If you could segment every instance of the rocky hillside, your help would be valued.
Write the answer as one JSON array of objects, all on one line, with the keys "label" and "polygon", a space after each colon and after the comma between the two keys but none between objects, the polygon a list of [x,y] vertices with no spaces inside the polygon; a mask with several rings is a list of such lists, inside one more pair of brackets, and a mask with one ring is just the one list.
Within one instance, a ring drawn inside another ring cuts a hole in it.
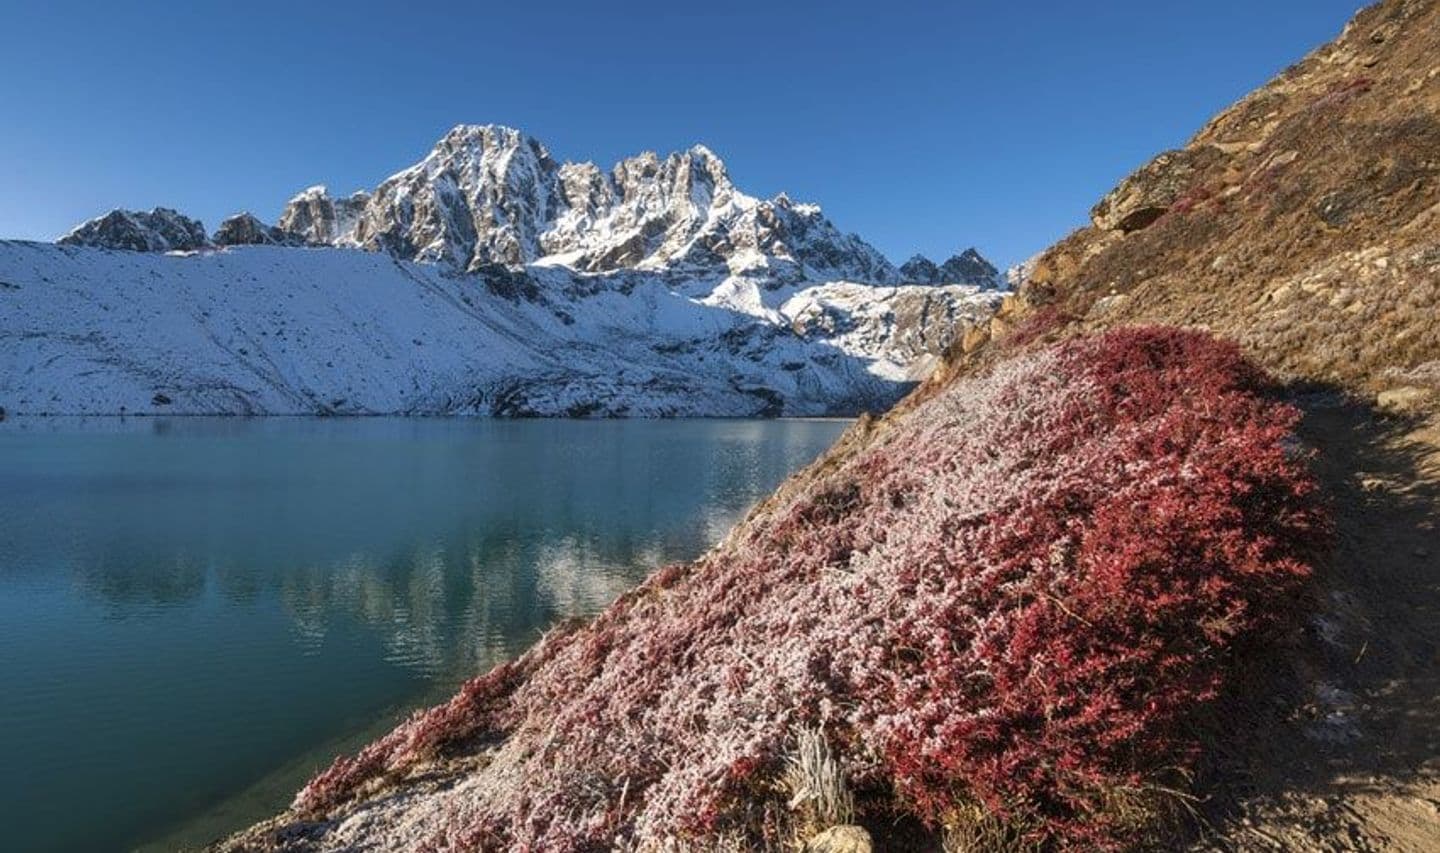
[{"label": "rocky hillside", "polygon": [[984,329],[973,329],[893,421],[924,397],[1040,343],[1143,322],[1203,327],[1238,342],[1252,359],[1289,382],[1288,396],[1305,411],[1299,436],[1310,449],[1336,520],[1335,552],[1317,568],[1308,628],[1258,664],[1248,700],[1235,697],[1212,733],[1213,750],[1197,780],[1205,796],[1195,847],[1206,850],[1440,850],[1440,739],[1435,697],[1440,694],[1440,592],[1440,322],[1440,7],[1436,0],[1386,0],[1361,11],[1339,36],[1214,118],[1183,146],[1146,163],[1095,205],[1091,222],[1020,268],[1017,291]]},{"label": "rocky hillside", "polygon": [[1001,298],[994,268],[972,249],[922,280],[909,283],[868,243],[837,230],[816,206],[746,195],[733,184],[722,161],[702,146],[662,158],[647,152],[605,170],[588,163],[557,163],[538,141],[508,127],[466,125],[450,131],[422,161],[366,191],[339,200],[315,186],[294,197],[274,227],[245,212],[224,221],[211,238],[200,223],[165,208],[147,213],[116,211],[78,227],[55,246],[0,242],[0,404],[19,414],[471,413],[497,415],[704,416],[845,414],[888,407],[917,381],[965,330],[984,323]]},{"label": "rocky hillside", "polygon": [[[227,841],[226,849],[383,849],[409,840],[441,849],[476,849],[520,838],[557,850],[705,841],[721,849],[804,843],[808,849],[983,849],[1428,850],[1440,847],[1437,692],[1439,688],[1440,423],[1435,413],[1440,295],[1440,1],[1388,0],[1361,12],[1342,35],[1217,117],[1186,145],[1141,168],[1094,208],[1093,222],[1016,271],[1024,285],[989,323],[963,335],[925,385],[884,418],[859,422],[827,456],[786,484],[702,562],[661,572],[589,627],[555,634],[532,652],[317,777],[286,814]],[[1281,380],[1273,385],[1205,333],[1114,328],[1152,322],[1197,327],[1227,338]],[[1333,518],[1333,536],[1312,515],[1300,461],[1307,458]],[[1296,438],[1276,432],[1287,422],[1276,396],[1296,407]],[[1259,573],[1224,561],[1240,557],[1268,561]]]},{"label": "rocky hillside", "polygon": [[[1200,326],[1238,340],[1255,359],[1282,376],[1415,400],[1440,388],[1440,325],[1433,321],[1440,275],[1440,23],[1433,2],[1381,3],[1360,13],[1340,36],[1214,118],[1182,148],[1163,153],[1120,183],[1092,209],[1092,224],[1066,238],[1030,263],[1020,293],[991,324],[995,338],[1026,322],[1032,334],[1050,328],[1080,331],[1151,321]],[[990,334],[976,332],[956,358],[963,363]]]}]

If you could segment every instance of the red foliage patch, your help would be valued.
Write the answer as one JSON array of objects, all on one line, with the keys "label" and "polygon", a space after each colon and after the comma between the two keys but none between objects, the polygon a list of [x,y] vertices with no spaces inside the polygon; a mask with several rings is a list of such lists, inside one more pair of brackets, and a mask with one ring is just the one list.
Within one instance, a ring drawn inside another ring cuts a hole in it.
[{"label": "red foliage patch", "polygon": [[1003,338],[1006,347],[1013,350],[1023,349],[1065,326],[1077,318],[1053,304],[1039,307],[1026,317]]},{"label": "red foliage patch", "polygon": [[1187,767],[1197,753],[1193,717],[1218,695],[1243,652],[1287,625],[1308,571],[1305,559],[1326,526],[1304,465],[1286,450],[1295,413],[1266,399],[1265,379],[1232,346],[1195,332],[1137,328],[1064,344],[1001,364],[990,377],[958,383],[921,405],[868,448],[696,564],[665,568],[581,630],[551,637],[523,658],[469,684],[452,702],[417,716],[352,759],[341,759],[300,793],[296,807],[319,811],[342,801],[368,780],[454,747],[494,744],[489,762],[443,794],[441,807],[425,819],[431,847],[572,850],[762,831],[754,815],[785,808],[771,784],[794,725],[823,725],[854,787],[937,825],[961,804],[979,803],[1017,819],[1040,841],[1103,848],[1123,841],[1109,798]]},{"label": "red foliage patch", "polygon": [[1215,193],[1205,186],[1197,186],[1192,188],[1173,203],[1166,213],[1184,215],[1208,205],[1211,209],[1218,211],[1222,209],[1223,202]]}]

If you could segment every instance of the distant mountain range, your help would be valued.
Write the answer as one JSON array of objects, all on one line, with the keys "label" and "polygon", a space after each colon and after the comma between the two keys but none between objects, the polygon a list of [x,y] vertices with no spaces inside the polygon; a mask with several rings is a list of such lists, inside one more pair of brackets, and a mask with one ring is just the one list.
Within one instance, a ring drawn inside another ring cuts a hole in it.
[{"label": "distant mountain range", "polygon": [[538,141],[511,127],[462,125],[447,133],[426,157],[373,189],[338,198],[319,185],[295,195],[273,226],[246,212],[223,221],[213,233],[176,210],[111,211],[49,244],[0,243],[0,298],[14,304],[0,321],[0,403],[17,412],[358,413],[470,413],[504,415],[718,415],[838,413],[887,406],[954,340],[998,305],[1004,277],[972,248],[939,265],[918,256],[898,269],[859,236],[839,231],[815,205],[749,196],[733,185],[723,161],[702,145],[663,157],[646,152],[603,170],[591,163],[559,163]]}]

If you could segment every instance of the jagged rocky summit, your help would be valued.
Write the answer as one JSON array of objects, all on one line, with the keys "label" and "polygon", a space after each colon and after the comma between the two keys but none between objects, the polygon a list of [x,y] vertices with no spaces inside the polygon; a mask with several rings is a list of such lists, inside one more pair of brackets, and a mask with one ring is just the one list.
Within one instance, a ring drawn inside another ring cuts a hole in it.
[{"label": "jagged rocky summit", "polygon": [[57,241],[61,245],[100,247],[123,250],[161,252],[197,250],[211,245],[202,224],[169,208],[158,207],[148,212],[113,210],[103,216],[83,223]]},{"label": "jagged rocky summit", "polygon": [[333,200],[322,186],[308,189],[290,202],[279,222],[315,243],[383,250],[403,259],[448,262],[470,271],[486,264],[557,264],[589,273],[626,269],[757,273],[773,282],[840,279],[880,284],[897,283],[900,275],[881,254],[856,236],[840,233],[815,205],[794,203],[783,194],[764,201],[737,190],[720,158],[701,145],[662,158],[650,151],[619,162],[607,171],[592,163],[558,163],[537,140],[507,127],[463,125],[451,130],[421,162],[385,180],[375,191]]},{"label": "jagged rocky summit", "polygon": [[211,237],[198,222],[166,208],[146,213],[115,211],[81,226],[59,241],[65,251],[37,244],[0,243],[0,280],[16,282],[16,310],[1,318],[0,400],[19,412],[104,413],[163,411],[202,413],[470,413],[504,415],[793,415],[843,413],[886,407],[927,371],[941,353],[999,304],[1000,275],[973,249],[947,261],[934,275],[912,281],[858,236],[841,232],[815,205],[749,196],[736,187],[719,157],[701,145],[663,157],[647,152],[604,169],[590,163],[560,163],[536,140],[510,127],[462,125],[447,133],[424,159],[369,190],[338,198],[316,185],[293,197],[274,226],[244,212],[224,221]]},{"label": "jagged rocky summit", "polygon": [[898,269],[902,282],[913,284],[963,284],[989,289],[1000,289],[1004,287],[1004,280],[999,270],[972,247],[967,249],[938,265],[923,255],[917,253]]}]

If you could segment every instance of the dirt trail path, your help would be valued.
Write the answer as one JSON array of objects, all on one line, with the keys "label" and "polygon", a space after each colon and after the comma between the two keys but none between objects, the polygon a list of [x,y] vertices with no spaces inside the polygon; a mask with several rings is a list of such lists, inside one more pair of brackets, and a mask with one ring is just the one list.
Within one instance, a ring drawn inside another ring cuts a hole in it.
[{"label": "dirt trail path", "polygon": [[1307,403],[1302,435],[1318,452],[1316,467],[1335,503],[1336,536],[1334,557],[1318,572],[1318,608],[1299,649],[1278,672],[1281,685],[1256,685],[1271,692],[1237,727],[1237,744],[1224,750],[1217,772],[1223,779],[1204,809],[1220,831],[1197,846],[1204,850],[1346,850],[1440,851],[1440,417],[1402,418],[1379,416],[1365,408],[1319,399]]}]

